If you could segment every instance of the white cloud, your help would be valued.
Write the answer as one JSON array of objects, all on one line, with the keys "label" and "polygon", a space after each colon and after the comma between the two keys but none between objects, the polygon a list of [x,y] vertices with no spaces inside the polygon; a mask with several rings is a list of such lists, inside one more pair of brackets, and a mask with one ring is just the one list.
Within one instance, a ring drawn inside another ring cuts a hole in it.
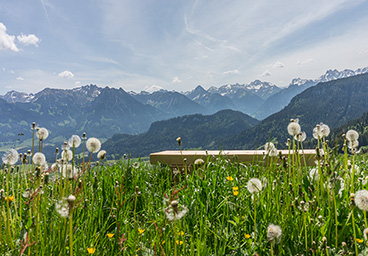
[{"label": "white cloud", "polygon": [[2,66],[2,70],[4,73],[6,69],[3,67]]},{"label": "white cloud", "polygon": [[264,71],[261,75],[263,77],[271,76],[271,72],[270,72],[268,70]]},{"label": "white cloud", "polygon": [[158,90],[164,89],[160,86],[156,85],[150,85],[152,86],[147,86],[142,90],[150,93],[151,93],[155,91],[160,91]]},{"label": "white cloud", "polygon": [[282,62],[278,61],[273,65],[273,68],[284,68],[285,66]]},{"label": "white cloud", "polygon": [[11,74],[12,74],[16,73],[12,70],[7,71]]},{"label": "white cloud", "polygon": [[75,84],[77,86],[81,85],[81,82],[80,81],[76,81]]},{"label": "white cloud", "polygon": [[172,81],[172,83],[181,83],[182,81],[176,76],[175,76]]},{"label": "white cloud", "polygon": [[236,69],[235,70],[231,70],[223,72],[223,74],[226,74],[224,75],[229,74],[240,74],[240,71]]},{"label": "white cloud", "polygon": [[58,74],[59,77],[64,78],[73,78],[74,76],[74,74],[70,71],[66,70]]},{"label": "white cloud", "polygon": [[14,35],[10,35],[6,33],[6,26],[2,23],[0,23],[0,51],[1,49],[6,50],[10,50],[16,52],[20,51],[19,50],[16,45],[14,41],[15,41],[15,37]]},{"label": "white cloud", "polygon": [[25,35],[21,34],[23,35],[17,36],[18,41],[23,44],[28,45],[36,45],[34,46],[38,47],[38,43],[40,42],[40,39],[36,36],[33,34]]},{"label": "white cloud", "polygon": [[16,80],[23,81],[24,79],[24,78],[20,76],[21,77],[17,77]]}]

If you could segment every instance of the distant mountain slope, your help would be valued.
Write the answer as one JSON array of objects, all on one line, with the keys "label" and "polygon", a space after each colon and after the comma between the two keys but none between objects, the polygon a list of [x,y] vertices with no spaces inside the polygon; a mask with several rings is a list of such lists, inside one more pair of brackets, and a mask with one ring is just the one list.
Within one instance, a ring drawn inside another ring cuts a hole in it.
[{"label": "distant mountain slope", "polygon": [[352,129],[356,130],[359,134],[359,147],[364,146],[368,146],[368,112],[365,112],[362,116],[356,119],[352,120],[345,124],[336,128],[331,131],[330,139],[332,143],[333,146],[337,143],[339,143],[341,147],[343,143],[342,134],[345,134],[348,130]]},{"label": "distant mountain slope", "polygon": [[245,129],[249,129],[257,124],[259,121],[247,115],[237,111],[228,110],[224,110],[215,114],[206,116],[199,114],[191,115],[169,119],[169,120],[154,122],[146,133],[135,135],[117,134],[103,144],[103,148],[112,155],[120,158],[122,153],[130,154],[135,157],[142,156],[147,156],[151,153],[157,151],[174,149],[178,149],[176,138],[181,136],[183,149],[194,148],[219,149],[220,145],[215,143],[216,140],[224,136],[230,136],[238,133]]},{"label": "distant mountain slope", "polygon": [[198,85],[195,89],[191,91],[186,93],[186,96],[193,101],[203,106],[208,109],[211,113],[215,113],[221,110],[228,109],[236,109],[236,107],[233,101],[229,98],[225,96],[223,96],[218,93],[214,92],[212,93],[205,90],[202,86]]},{"label": "distant mountain slope", "polygon": [[368,111],[368,74],[360,75],[319,84],[306,90],[293,98],[288,106],[279,112],[274,114],[260,122],[257,126],[229,139],[222,141],[224,147],[251,149],[259,147],[269,140],[270,136],[278,141],[280,147],[283,147],[288,136],[286,128],[291,118],[299,118],[302,129],[310,136],[316,124],[322,122],[328,125],[332,128],[340,126],[353,119],[357,118]]},{"label": "distant mountain slope", "polygon": [[206,108],[195,102],[191,100],[183,94],[173,91],[160,90],[152,93],[144,92],[137,94],[131,94],[131,96],[140,102],[151,106],[156,108],[164,113],[167,113],[166,117],[169,118],[179,116],[194,114],[198,113],[205,114],[209,112]]},{"label": "distant mountain slope", "polygon": [[309,80],[297,78],[293,79],[287,88],[285,88],[267,98],[263,104],[251,115],[254,116],[258,119],[261,120],[283,109],[290,101],[293,97],[302,92],[306,89],[317,84],[321,82],[326,82],[338,79],[345,78],[357,75],[364,74],[368,72],[368,68],[361,68],[354,71],[352,70],[346,69],[342,71],[334,70],[329,70],[318,78],[313,80]]},{"label": "distant mountain slope", "polygon": [[92,136],[96,136],[108,138],[117,133],[124,133],[137,134],[147,130],[152,122],[161,118],[162,114],[160,111],[148,105],[143,104],[135,99],[121,88],[119,89],[105,87],[98,96],[85,107],[83,111],[84,115],[81,119],[77,130],[81,133],[86,132]]}]

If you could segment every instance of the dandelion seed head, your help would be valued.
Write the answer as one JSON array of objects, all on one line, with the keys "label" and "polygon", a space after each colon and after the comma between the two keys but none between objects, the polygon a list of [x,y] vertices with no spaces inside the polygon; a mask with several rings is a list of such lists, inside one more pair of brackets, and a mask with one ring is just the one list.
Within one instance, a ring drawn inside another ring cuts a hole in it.
[{"label": "dandelion seed head", "polygon": [[77,135],[72,135],[70,139],[68,140],[68,144],[71,148],[74,147],[76,148],[80,146],[81,142],[81,138]]},{"label": "dandelion seed head", "polygon": [[49,136],[49,132],[48,131],[46,128],[39,128],[36,133],[36,135],[39,139],[40,140],[44,140]]},{"label": "dandelion seed head", "polygon": [[19,159],[19,155],[17,151],[18,150],[13,149],[9,149],[2,157],[2,162],[6,165],[14,165]]},{"label": "dandelion seed head", "polygon": [[99,151],[101,147],[101,143],[97,138],[91,137],[93,138],[89,138],[86,143],[87,150],[92,153],[95,153]]},{"label": "dandelion seed head", "polygon": [[357,207],[362,210],[364,211],[368,211],[368,191],[366,190],[360,190],[355,193],[355,195],[354,200]]},{"label": "dandelion seed head", "polygon": [[257,193],[262,190],[262,182],[257,178],[253,178],[248,181],[247,186],[248,191],[252,194]]},{"label": "dandelion seed head", "polygon": [[320,126],[320,131],[321,137],[327,137],[330,133],[330,129],[328,125],[321,123]]},{"label": "dandelion seed head", "polygon": [[301,132],[301,128],[299,124],[300,123],[294,122],[290,122],[287,128],[288,132],[291,136],[294,136],[300,133]]},{"label": "dandelion seed head", "polygon": [[300,132],[300,133],[294,136],[295,140],[300,141],[298,142],[302,142],[305,141],[306,137],[307,137],[305,132]]},{"label": "dandelion seed head", "polygon": [[350,131],[347,131],[345,136],[347,140],[351,142],[353,141],[357,141],[359,137],[359,135],[357,131],[353,130],[348,130]]},{"label": "dandelion seed head", "polygon": [[177,200],[173,200],[170,204],[168,208],[164,209],[166,210],[164,211],[166,216],[169,221],[173,221],[178,220],[184,217],[186,214],[188,210],[184,205],[180,205],[178,201]]},{"label": "dandelion seed head", "polygon": [[77,176],[78,174],[78,170],[74,165],[74,168],[72,164],[66,164],[68,165],[63,165],[60,167],[60,171],[63,177],[65,178],[72,179],[72,178]]},{"label": "dandelion seed head", "polygon": [[102,160],[103,159],[105,158],[106,152],[105,150],[100,150],[97,155],[97,158]]},{"label": "dandelion seed head", "polygon": [[63,218],[68,218],[69,216],[69,205],[66,199],[67,198],[62,198],[61,200],[56,203],[55,204],[55,208],[58,214]]},{"label": "dandelion seed head", "polygon": [[63,150],[61,154],[62,159],[65,161],[71,161],[73,158],[73,152],[69,149],[65,150]]},{"label": "dandelion seed head", "polygon": [[268,156],[274,157],[277,156],[278,152],[276,147],[275,146],[272,142],[267,142],[264,146],[264,148]]},{"label": "dandelion seed head", "polygon": [[279,242],[282,234],[282,230],[281,230],[280,226],[272,224],[270,224],[267,229],[267,237],[269,242],[274,241],[275,241]]},{"label": "dandelion seed head", "polygon": [[37,166],[41,166],[46,162],[46,158],[44,154],[40,152],[36,152],[38,153],[35,153],[32,159],[34,164],[39,165]]},{"label": "dandelion seed head", "polygon": [[195,160],[194,163],[196,166],[200,166],[204,164],[204,160],[200,158],[199,158]]}]

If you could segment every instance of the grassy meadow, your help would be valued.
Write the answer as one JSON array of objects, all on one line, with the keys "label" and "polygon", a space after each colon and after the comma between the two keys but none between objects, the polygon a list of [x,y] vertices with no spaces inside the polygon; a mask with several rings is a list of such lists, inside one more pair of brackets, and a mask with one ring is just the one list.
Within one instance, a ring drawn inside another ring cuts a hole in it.
[{"label": "grassy meadow", "polygon": [[[55,154],[55,159],[44,159],[42,152],[43,141],[47,138],[47,132],[33,126],[34,143],[28,152],[9,151],[3,156],[0,171],[0,255],[204,255],[368,255],[367,243],[368,227],[366,213],[368,209],[367,159],[365,155],[359,154],[357,134],[352,131],[342,137],[343,153],[339,153],[337,147],[330,147],[325,139],[330,129],[321,123],[313,130],[319,145],[316,157],[316,167],[301,167],[301,155],[294,154],[280,160],[275,147],[272,143],[265,143],[271,159],[270,164],[266,166],[239,163],[219,158],[215,160],[211,157],[196,161],[196,165],[179,170],[123,157],[120,161],[108,162],[98,139],[74,136]],[[304,137],[297,120],[291,122],[285,131],[290,133],[289,148],[302,149]],[[79,155],[74,154],[76,147],[82,147],[85,154]],[[97,154],[98,162],[90,161]]]}]

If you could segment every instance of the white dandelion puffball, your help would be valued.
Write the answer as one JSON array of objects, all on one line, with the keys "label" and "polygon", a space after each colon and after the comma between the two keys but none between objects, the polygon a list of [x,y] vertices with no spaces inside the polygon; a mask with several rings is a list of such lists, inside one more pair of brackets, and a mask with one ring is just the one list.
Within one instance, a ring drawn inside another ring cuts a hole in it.
[{"label": "white dandelion puffball", "polygon": [[305,132],[300,132],[300,133],[294,136],[295,140],[299,141],[300,142],[304,142],[306,138],[307,137]]},{"label": "white dandelion puffball", "polygon": [[300,133],[301,132],[301,128],[299,124],[299,123],[292,121],[294,122],[290,122],[287,128],[288,132],[291,136],[294,136]]},{"label": "white dandelion puffball", "polygon": [[101,142],[96,138],[92,138],[94,137],[90,138],[89,138],[86,143],[87,150],[92,153],[95,153],[99,151],[101,147]]},{"label": "white dandelion puffball", "polygon": [[68,140],[68,144],[71,148],[72,147],[76,148],[80,146],[81,142],[81,138],[77,135],[72,135],[72,137]]},{"label": "white dandelion puffball", "polygon": [[310,176],[312,180],[317,180],[319,179],[319,175],[318,168],[312,168],[309,173],[309,177]]},{"label": "white dandelion puffball", "polygon": [[199,158],[195,160],[194,163],[195,165],[199,166],[204,164],[204,160],[200,158]]},{"label": "white dandelion puffball", "polygon": [[327,137],[330,133],[330,129],[328,125],[321,123],[320,126],[320,133],[322,137]]},{"label": "white dandelion puffball", "polygon": [[355,193],[355,197],[354,199],[356,206],[360,209],[364,211],[368,211],[368,191],[366,190],[360,190]]},{"label": "white dandelion puffball", "polygon": [[4,164],[9,165],[14,165],[19,159],[19,153],[14,149],[10,149],[2,156],[2,160]]},{"label": "white dandelion puffball", "polygon": [[248,181],[247,186],[248,191],[252,194],[256,193],[262,190],[262,185],[261,181],[257,178],[253,178]]},{"label": "white dandelion puffball", "polygon": [[320,127],[318,124],[313,130],[313,136],[315,139],[319,139],[321,138],[321,134]]},{"label": "white dandelion puffball", "polygon": [[34,164],[41,166],[42,165],[46,162],[46,158],[44,154],[40,152],[36,152],[38,153],[35,153],[32,159]]},{"label": "white dandelion puffball", "polygon": [[106,151],[104,150],[102,150],[98,152],[97,157],[99,159],[104,159],[106,154]]},{"label": "white dandelion puffball", "polygon": [[276,148],[274,144],[271,142],[267,142],[266,144],[265,142],[264,148],[267,152],[271,151],[275,148]]},{"label": "white dandelion puffball", "polygon": [[358,147],[359,145],[359,141],[357,140],[353,140],[355,141],[348,141],[348,148],[352,150],[353,149],[359,148]]},{"label": "white dandelion puffball", "polygon": [[44,140],[49,136],[49,132],[48,131],[46,128],[39,128],[37,131],[36,135],[39,139],[40,140]]},{"label": "white dandelion puffball", "polygon": [[55,203],[55,208],[59,215],[63,218],[68,218],[69,216],[69,205],[66,199],[67,198],[62,198],[59,202]]},{"label": "white dandelion puffball", "polygon": [[178,201],[175,200],[171,202],[171,203],[167,209],[165,209],[165,213],[168,220],[171,221],[179,220],[185,216],[188,210],[184,205],[179,205]]},{"label": "white dandelion puffball", "polygon": [[65,150],[63,150],[61,154],[62,160],[71,161],[73,158],[73,152],[69,149]]},{"label": "white dandelion puffball", "polygon": [[346,135],[346,139],[351,142],[353,141],[357,141],[359,137],[359,135],[357,131],[353,130],[349,130],[348,132],[347,130],[345,137]]},{"label": "white dandelion puffball", "polygon": [[60,171],[63,177],[65,178],[72,179],[72,178],[77,176],[78,174],[78,169],[71,164],[70,164],[65,165],[67,166],[63,165],[60,167]]},{"label": "white dandelion puffball", "polygon": [[272,224],[270,224],[267,229],[267,237],[269,242],[273,241],[275,240],[279,242],[282,234],[282,230],[281,230],[280,226]]}]

